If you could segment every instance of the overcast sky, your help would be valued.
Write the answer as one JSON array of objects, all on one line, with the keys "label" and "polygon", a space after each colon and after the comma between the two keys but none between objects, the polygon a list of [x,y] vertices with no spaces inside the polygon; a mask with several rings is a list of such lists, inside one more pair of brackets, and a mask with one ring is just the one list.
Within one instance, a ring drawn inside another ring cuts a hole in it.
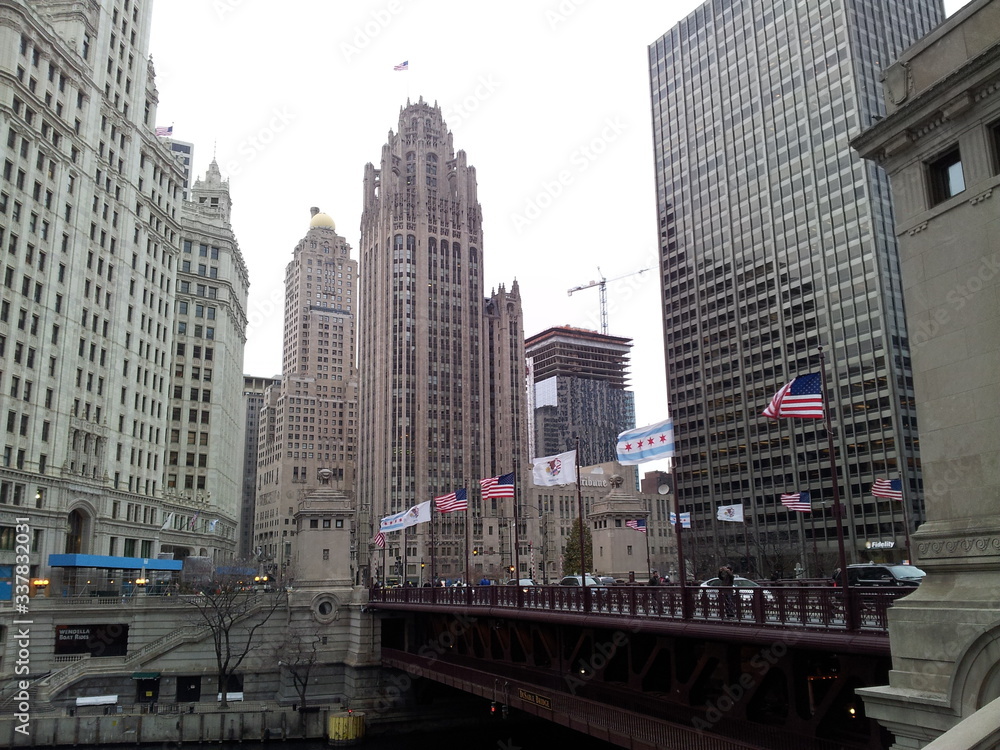
[{"label": "overcast sky", "polygon": [[[388,131],[397,129],[399,110],[409,97],[439,103],[458,148],[476,168],[483,215],[486,290],[519,281],[528,336],[561,324],[599,330],[599,295],[596,286],[567,296],[567,289],[607,277],[610,334],[634,338],[632,376],[638,426],[658,422],[667,416],[656,250],[657,236],[647,46],[700,4],[697,0],[563,0],[492,3],[444,0],[395,0],[351,3],[320,0],[156,0],[151,47],[159,93],[158,126],[174,125],[174,138],[195,143],[194,172],[203,175],[214,152],[234,198],[233,227],[250,272],[249,327],[244,372],[265,377],[281,373],[283,270],[307,229],[311,205],[331,214],[358,259],[363,167],[378,162]],[[945,6],[951,13],[966,2],[951,0]],[[408,60],[406,73],[392,70]]]}]

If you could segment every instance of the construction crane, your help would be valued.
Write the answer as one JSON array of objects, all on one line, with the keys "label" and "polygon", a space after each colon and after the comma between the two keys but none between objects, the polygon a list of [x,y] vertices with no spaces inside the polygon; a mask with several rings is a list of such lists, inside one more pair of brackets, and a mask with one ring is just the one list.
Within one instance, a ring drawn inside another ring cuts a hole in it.
[{"label": "construction crane", "polygon": [[598,266],[598,272],[601,276],[600,280],[594,281],[569,289],[567,293],[569,297],[575,292],[590,288],[595,286],[599,286],[600,321],[602,334],[608,334],[607,288],[606,290],[607,281],[614,281],[638,274],[640,275],[645,272],[652,269],[649,267],[644,268],[610,279],[606,279]]}]

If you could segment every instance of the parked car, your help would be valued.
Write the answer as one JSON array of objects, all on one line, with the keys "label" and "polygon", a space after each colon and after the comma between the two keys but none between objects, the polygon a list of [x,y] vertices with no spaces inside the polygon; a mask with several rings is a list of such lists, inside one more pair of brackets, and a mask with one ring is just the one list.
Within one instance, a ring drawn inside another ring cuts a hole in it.
[{"label": "parked car", "polygon": [[[559,581],[559,585],[564,586],[579,586],[584,585],[580,575],[568,575]],[[605,584],[601,582],[591,575],[587,575],[585,585],[590,586],[595,586],[601,588],[606,588]]]},{"label": "parked car", "polygon": [[[762,588],[760,584],[755,581],[743,577],[735,576],[733,586],[738,589],[742,602],[747,603],[751,603],[754,597],[753,589]],[[701,588],[718,588],[723,586],[720,578],[716,577],[705,581],[701,584]],[[763,591],[764,596],[767,601],[772,601],[775,599],[769,590],[765,589]]]},{"label": "parked car", "polygon": [[[891,586],[914,587],[918,585],[926,574],[923,570],[913,565],[899,564],[881,564],[867,563],[847,565],[849,586]],[[833,574],[834,585],[841,585],[841,577],[839,569]]]},{"label": "parked car", "polygon": [[606,585],[616,585],[617,581],[614,577],[610,576],[597,576],[596,579],[599,583]]}]

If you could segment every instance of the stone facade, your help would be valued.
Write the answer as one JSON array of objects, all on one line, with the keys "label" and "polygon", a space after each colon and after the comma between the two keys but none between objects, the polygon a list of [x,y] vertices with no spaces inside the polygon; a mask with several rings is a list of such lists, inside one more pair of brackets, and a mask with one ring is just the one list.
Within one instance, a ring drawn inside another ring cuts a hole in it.
[{"label": "stone facade", "polygon": [[382,517],[463,488],[469,491],[471,530],[463,513],[442,514],[433,521],[387,535],[386,551],[371,555],[372,573],[418,581],[427,574],[437,578],[466,578],[468,549],[493,545],[514,515],[510,502],[483,508],[477,480],[525,467],[526,426],[523,339],[520,299],[517,283],[485,296],[482,212],[478,201],[476,175],[464,152],[456,149],[439,107],[420,100],[401,108],[397,132],[390,131],[378,164],[365,165],[361,227],[362,317],[366,322],[360,333],[361,417],[358,476],[360,560],[369,561],[368,545]]},{"label": "stone facade", "polygon": [[[0,457],[0,588],[11,578],[13,518],[31,516],[30,577],[53,580],[50,590],[60,590],[69,570],[48,568],[49,554],[66,553],[155,557],[162,544],[181,551],[230,554],[235,545],[234,485],[220,462],[229,448],[196,446],[208,463],[191,471],[205,477],[205,488],[181,496],[165,485],[174,388],[194,386],[189,377],[175,382],[176,297],[185,232],[226,233],[219,219],[185,211],[182,167],[155,132],[158,96],[148,51],[151,5],[120,0],[82,3],[13,0],[0,8],[0,132],[5,144],[0,195],[0,243],[5,249],[5,288],[0,310],[0,388],[5,396],[3,416],[6,429]],[[228,261],[217,282],[233,293],[217,303],[222,317],[215,346],[221,352],[207,405],[199,385],[198,407],[225,421],[231,414],[230,394],[241,376],[246,274],[230,231],[222,241]],[[203,525],[219,519],[211,532]]]},{"label": "stone facade", "polygon": [[867,711],[896,734],[895,748],[917,748],[1000,696],[996,674],[999,607],[996,579],[1000,563],[1000,285],[1000,192],[1000,1],[975,0],[899,57],[884,73],[887,117],[856,138],[853,145],[863,156],[880,164],[891,175],[920,432],[927,520],[913,536],[916,563],[929,573],[917,591],[891,608],[889,624],[894,666],[888,687],[863,690]]},{"label": "stone facade", "polygon": [[[283,364],[282,378],[266,390],[258,425],[258,456],[254,532],[254,552],[264,565],[281,579],[299,577],[289,569],[296,557],[297,525],[303,518],[301,504],[319,487],[331,488],[353,499],[358,416],[358,386],[356,356],[358,269],[346,240],[337,234],[333,218],[313,207],[307,234],[296,246],[286,270]],[[345,571],[356,565],[352,534],[347,543],[334,547]]]}]

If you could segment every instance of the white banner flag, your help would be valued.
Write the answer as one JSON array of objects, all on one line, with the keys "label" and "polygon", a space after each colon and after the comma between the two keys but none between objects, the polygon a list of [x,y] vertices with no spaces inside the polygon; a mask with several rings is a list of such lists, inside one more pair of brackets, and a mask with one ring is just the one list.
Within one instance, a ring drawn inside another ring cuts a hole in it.
[{"label": "white banner flag", "polygon": [[744,508],[742,504],[720,506],[717,510],[717,519],[723,521],[737,522],[744,523]]},{"label": "white banner flag", "polygon": [[560,454],[533,459],[533,483],[538,486],[549,486],[570,484],[577,482],[576,469],[576,450]]}]

